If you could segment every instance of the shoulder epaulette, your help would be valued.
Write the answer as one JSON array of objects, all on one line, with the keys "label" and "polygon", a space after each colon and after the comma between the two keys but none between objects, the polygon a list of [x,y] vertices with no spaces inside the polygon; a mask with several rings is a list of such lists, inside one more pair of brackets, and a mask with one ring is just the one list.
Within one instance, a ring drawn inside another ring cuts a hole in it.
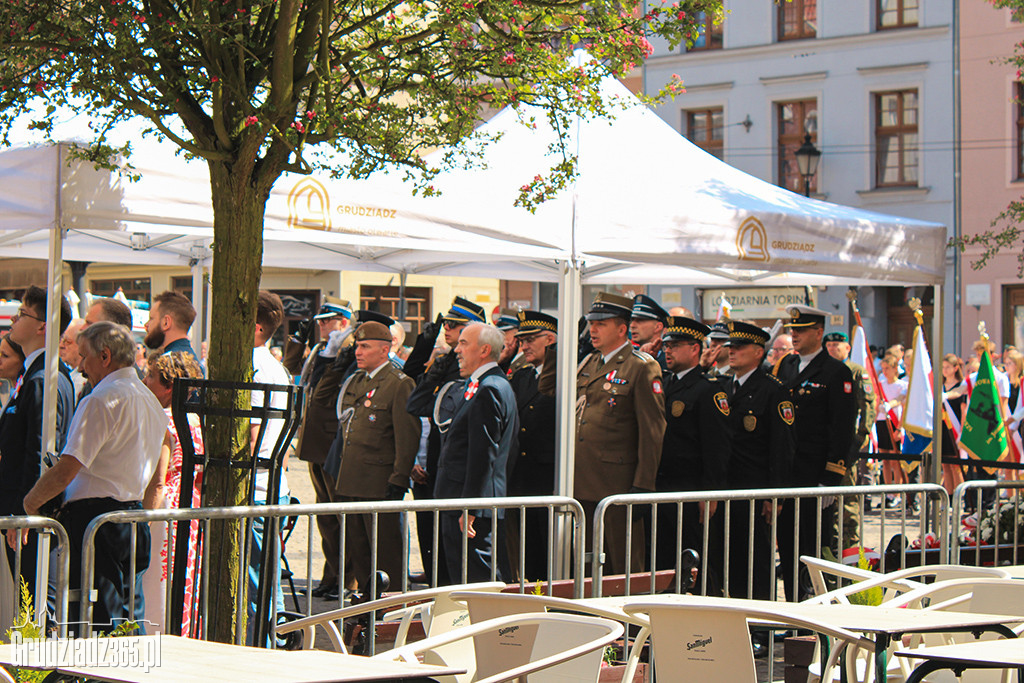
[{"label": "shoulder epaulette", "polygon": [[767,378],[768,377],[781,386],[784,384],[781,379],[780,379],[776,376],[774,374],[770,374],[766,373]]},{"label": "shoulder epaulette", "polygon": [[638,357],[646,362],[657,362],[655,358],[649,354],[638,349],[633,346],[632,351],[633,355]]}]

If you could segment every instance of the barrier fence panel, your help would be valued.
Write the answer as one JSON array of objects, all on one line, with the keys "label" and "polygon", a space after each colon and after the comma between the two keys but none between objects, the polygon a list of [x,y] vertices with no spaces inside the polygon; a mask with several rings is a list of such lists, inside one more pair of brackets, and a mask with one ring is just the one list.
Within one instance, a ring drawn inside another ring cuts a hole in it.
[{"label": "barrier fence panel", "polygon": [[[27,581],[33,596],[36,623],[43,624],[48,606],[52,609],[60,638],[67,635],[68,615],[69,541],[67,532],[61,524],[52,518],[40,516],[16,516],[12,517],[0,517],[0,539],[7,554],[9,546],[6,537],[8,530],[26,531],[30,534],[27,546],[23,541],[23,533],[16,533],[14,547],[8,552],[13,553],[13,567],[11,571],[14,591],[14,608],[13,615],[16,620],[22,609],[19,577],[26,570],[35,575],[32,581]],[[26,557],[24,551],[36,547],[40,549],[35,558]],[[50,535],[56,540],[56,547],[50,549]],[[7,562],[9,557],[3,556],[0,561]],[[35,572],[31,571],[30,567],[35,567]]]},{"label": "barrier fence panel", "polygon": [[[877,552],[880,567],[890,570],[916,560],[916,544],[928,548],[944,563],[948,557],[949,496],[943,487],[933,484],[851,486],[615,495],[599,502],[590,527],[593,553],[590,559],[595,595],[599,595],[606,568],[625,568],[625,593],[630,594],[634,576],[647,570],[674,569],[676,574],[673,590],[681,593],[686,584],[684,554],[690,548],[699,554],[698,582],[693,592],[775,600],[785,593],[778,588],[779,578],[792,599],[810,590],[798,559],[802,554],[842,562],[845,549],[852,552],[847,561],[856,564],[859,547],[872,559]],[[887,496],[898,496],[893,508],[886,506]],[[703,523],[705,511],[713,511],[710,524]],[[655,592],[653,580],[646,590]]]},{"label": "barrier fence panel", "polygon": [[1023,481],[972,480],[960,484],[954,491],[952,498],[952,532],[953,540],[952,563],[974,565],[1016,565],[1024,562],[1024,510]]},{"label": "barrier fence panel", "polygon": [[[90,588],[81,592],[81,619],[85,624],[85,636],[91,632],[94,595],[95,538],[103,524],[131,524],[134,547],[137,524],[166,524],[168,537],[174,536],[174,525],[199,520],[201,537],[208,537],[207,531],[212,520],[241,519],[246,521],[240,528],[251,528],[254,522],[286,518],[304,519],[309,533],[306,546],[306,578],[311,577],[315,518],[321,515],[337,515],[340,520],[340,567],[346,567],[346,522],[358,515],[367,526],[372,550],[378,550],[387,533],[380,530],[383,515],[400,514],[401,567],[410,567],[410,525],[416,513],[431,513],[434,518],[432,584],[436,586],[438,549],[442,539],[438,531],[442,515],[460,515],[484,511],[494,520],[502,513],[515,521],[511,535],[508,524],[496,524],[492,532],[492,563],[489,577],[473,576],[469,570],[470,539],[468,526],[461,525],[461,576],[450,577],[453,582],[500,579],[510,583],[518,582],[522,592],[530,581],[545,580],[544,590],[550,595],[553,590],[552,580],[572,578],[573,594],[582,598],[584,558],[584,515],[582,506],[572,498],[553,496],[413,501],[380,501],[282,505],[265,505],[215,508],[115,511],[96,517],[86,528],[83,542],[81,586]],[[198,595],[193,597],[196,611],[204,615],[210,577],[208,572],[199,572]],[[535,510],[543,517],[543,525],[548,531],[544,540],[531,535],[527,515]],[[378,552],[369,552],[369,594],[376,595],[378,591]],[[526,567],[529,559],[537,560],[542,553],[547,576],[528,576]],[[403,571],[398,581],[392,580],[389,587],[392,591],[409,591],[408,572]],[[248,568],[243,562],[237,577],[216,577],[220,581],[233,580],[245,585]],[[553,531],[561,520],[565,522],[568,533],[563,545]],[[201,543],[202,566],[206,566],[211,549]],[[372,654],[374,647],[374,629],[369,629],[367,649]],[[164,596],[166,614],[172,609],[169,589]],[[129,585],[134,585],[135,563],[130,568]],[[192,633],[195,637],[206,638],[204,618],[202,631]],[[312,615],[312,603],[307,599],[305,616]],[[558,560],[564,556],[570,558],[566,568]],[[506,538],[516,536],[516,543],[510,547]],[[240,547],[245,554],[245,537],[240,536]],[[343,604],[344,594],[339,590],[339,608]],[[274,606],[276,624],[279,610]],[[161,567],[150,567],[150,571],[159,571]],[[239,628],[238,641],[243,639]],[[238,618],[244,607],[240,604]]]}]

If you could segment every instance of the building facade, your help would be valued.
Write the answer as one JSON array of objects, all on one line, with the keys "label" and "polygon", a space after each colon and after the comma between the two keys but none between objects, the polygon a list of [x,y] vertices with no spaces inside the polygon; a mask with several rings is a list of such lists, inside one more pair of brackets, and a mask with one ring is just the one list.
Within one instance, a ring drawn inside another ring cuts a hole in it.
[{"label": "building facade", "polygon": [[[960,4],[960,29],[962,165],[962,233],[967,236],[994,229],[991,224],[1010,202],[1024,196],[1024,108],[1020,100],[1024,94],[1017,67],[1004,61],[1024,38],[1024,24],[1013,21],[1008,10],[995,8],[983,0],[963,0]],[[975,270],[972,265],[981,253],[981,248],[971,247],[961,257],[961,314],[963,322],[963,343],[966,349],[977,337],[978,323],[984,321],[992,339],[1001,345],[1012,344],[1024,349],[1024,282],[1018,274],[1018,256],[1022,249],[1019,243],[992,259],[983,269]]]},{"label": "building facade", "polygon": [[[813,197],[868,210],[941,223],[954,230],[953,8],[951,2],[908,0],[725,0],[725,18],[719,27],[707,23],[695,48],[670,50],[661,42],[644,66],[643,89],[654,93],[676,73],[685,83],[686,93],[660,105],[656,113],[696,144],[739,169],[803,194],[805,186]],[[859,305],[871,344],[910,343],[914,323],[907,301],[914,296],[923,299],[926,318],[931,319],[932,288],[860,287]],[[849,329],[851,322],[845,287],[828,287],[806,292],[805,299],[834,314],[829,328]],[[681,285],[677,287],[651,288],[653,295],[678,301],[708,316],[722,292]],[[794,297],[794,292],[757,290],[731,293],[752,303],[746,317],[769,321],[774,303]],[[804,179],[793,155],[807,137],[823,153],[815,176]],[[954,297],[944,294],[945,348],[952,348]],[[954,283],[952,249],[947,256],[947,283]],[[733,313],[743,317],[742,306]]]}]

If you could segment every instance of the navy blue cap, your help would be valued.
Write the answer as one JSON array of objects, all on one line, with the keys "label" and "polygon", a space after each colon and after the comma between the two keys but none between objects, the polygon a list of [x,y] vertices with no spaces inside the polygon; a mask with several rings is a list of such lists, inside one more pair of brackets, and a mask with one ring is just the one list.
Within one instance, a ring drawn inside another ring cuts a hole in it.
[{"label": "navy blue cap", "polygon": [[692,341],[703,343],[711,328],[705,324],[687,317],[677,316],[670,316],[667,321],[665,330],[662,333],[662,341]]},{"label": "navy blue cap", "polygon": [[483,307],[468,300],[460,296],[456,296],[449,311],[443,316],[443,320],[463,324],[467,324],[473,322],[486,322],[485,311]]},{"label": "navy blue cap", "polygon": [[519,328],[519,319],[515,310],[511,309],[501,309],[497,315],[493,317],[493,323],[499,330],[506,331]]},{"label": "navy blue cap", "polygon": [[356,318],[359,323],[374,321],[389,327],[395,323],[394,319],[393,319],[388,316],[378,312],[365,309],[359,309],[356,313]]},{"label": "navy blue cap", "polygon": [[717,322],[710,326],[710,330],[708,334],[708,338],[714,340],[728,340],[730,337],[730,332],[727,323],[723,322]]},{"label": "navy blue cap", "polygon": [[665,324],[669,316],[667,312],[652,298],[643,294],[639,294],[634,297],[632,307],[632,318],[637,319],[648,319],[657,320]]},{"label": "navy blue cap", "polygon": [[727,325],[729,332],[729,338],[725,346],[737,346],[751,344],[756,344],[764,347],[767,343],[770,337],[769,333],[760,327],[752,324],[740,321],[730,321]]},{"label": "navy blue cap", "polygon": [[517,337],[531,335],[539,332],[546,331],[557,333],[557,319],[553,316],[538,311],[530,310],[525,310],[518,313],[518,328]]}]

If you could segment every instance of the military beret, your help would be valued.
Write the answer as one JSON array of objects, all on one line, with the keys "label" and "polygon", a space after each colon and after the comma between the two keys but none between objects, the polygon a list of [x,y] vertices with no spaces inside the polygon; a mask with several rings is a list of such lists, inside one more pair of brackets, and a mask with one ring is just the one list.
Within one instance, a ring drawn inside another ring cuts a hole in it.
[{"label": "military beret", "polygon": [[834,331],[824,335],[823,342],[847,342],[848,344],[849,338],[845,333],[841,332]]}]

